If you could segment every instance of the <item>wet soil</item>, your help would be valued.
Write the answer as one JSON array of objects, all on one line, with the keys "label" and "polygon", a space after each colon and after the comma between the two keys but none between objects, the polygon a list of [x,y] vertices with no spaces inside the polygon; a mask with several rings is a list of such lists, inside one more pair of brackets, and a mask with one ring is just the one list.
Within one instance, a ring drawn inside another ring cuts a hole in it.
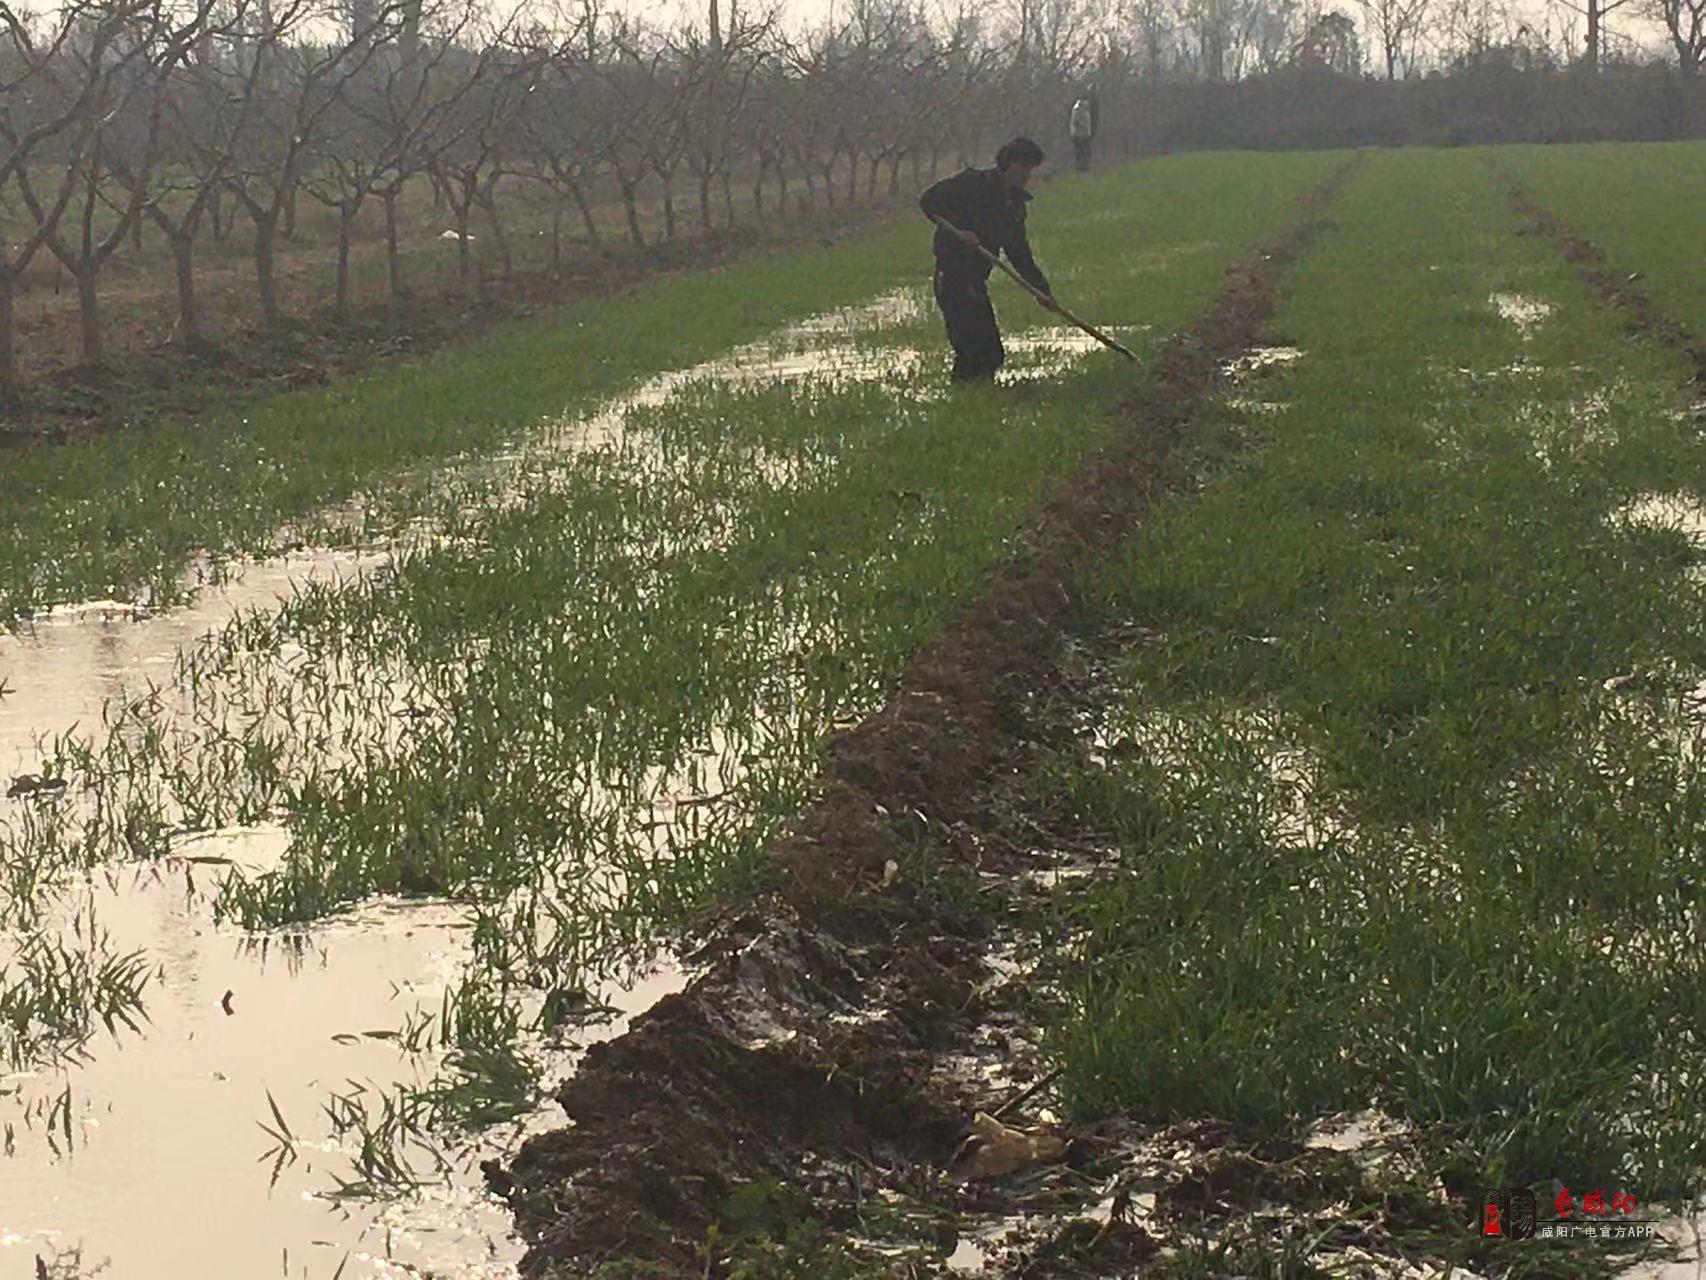
[{"label": "wet soil", "polygon": [[1494,171],[1509,188],[1509,199],[1514,210],[1554,243],[1594,289],[1624,312],[1630,330],[1638,336],[1660,342],[1681,352],[1692,364],[1694,388],[1706,390],[1706,341],[1660,309],[1640,286],[1638,274],[1614,270],[1601,248],[1573,233],[1557,215],[1537,203],[1509,172],[1493,166]]},{"label": "wet soil", "polygon": [[[632,1274],[723,1274],[702,1247],[742,1187],[786,1187],[793,1222],[810,1217],[859,1235],[880,1204],[923,1197],[954,1215],[995,1218],[1013,1202],[966,1172],[978,1149],[972,1120],[981,1111],[1020,1127],[1048,1095],[1026,1091],[1045,1078],[1010,961],[1011,925],[1067,862],[1096,858],[1093,836],[1056,827],[1025,798],[1022,780],[1041,743],[1064,731],[1034,695],[1060,687],[1078,610],[1073,587],[1081,571],[1129,537],[1155,498],[1180,477],[1170,458],[1211,396],[1229,385],[1229,365],[1262,347],[1279,276],[1327,223],[1322,213],[1349,166],[1310,196],[1292,228],[1233,268],[1210,312],[1164,345],[1145,389],[1123,407],[1120,426],[1046,505],[986,594],[908,665],[898,697],[827,746],[823,793],[775,855],[776,881],[766,894],[711,923],[694,958],[705,967],[686,990],[663,1000],[619,1038],[594,1048],[557,1097],[573,1125],[530,1140],[510,1163],[486,1167],[492,1186],[509,1199],[529,1248],[523,1275],[579,1275],[612,1259],[660,1268]],[[1116,1220],[1109,1202],[1070,1241],[1029,1253],[1025,1275],[1105,1274],[1154,1254],[1157,1242],[1139,1226]],[[1065,1134],[1064,1167],[1085,1168],[1116,1143],[1108,1127]],[[989,1254],[949,1225],[935,1239],[942,1258],[970,1271]]]}]

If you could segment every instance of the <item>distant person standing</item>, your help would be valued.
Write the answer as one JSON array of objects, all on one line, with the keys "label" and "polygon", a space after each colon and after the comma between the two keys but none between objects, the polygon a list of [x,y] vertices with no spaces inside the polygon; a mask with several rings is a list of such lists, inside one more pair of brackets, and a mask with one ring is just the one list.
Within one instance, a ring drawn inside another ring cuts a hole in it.
[{"label": "distant person standing", "polygon": [[1041,306],[1057,310],[1048,282],[1034,260],[1026,232],[1026,206],[1032,197],[1026,188],[1032,173],[1044,160],[1043,150],[1032,140],[1019,136],[999,148],[994,169],[969,169],[931,185],[920,197],[920,209],[933,220],[941,219],[956,229],[952,233],[938,221],[934,241],[935,266],[934,291],[955,355],[952,377],[957,383],[991,380],[1006,356],[986,284],[993,265],[978,249],[997,255],[1004,251],[1018,274],[1042,294]]},{"label": "distant person standing", "polygon": [[1090,97],[1080,97],[1072,106],[1069,122],[1069,131],[1075,155],[1075,166],[1078,172],[1088,172],[1090,168],[1093,141],[1095,133],[1095,111]]}]

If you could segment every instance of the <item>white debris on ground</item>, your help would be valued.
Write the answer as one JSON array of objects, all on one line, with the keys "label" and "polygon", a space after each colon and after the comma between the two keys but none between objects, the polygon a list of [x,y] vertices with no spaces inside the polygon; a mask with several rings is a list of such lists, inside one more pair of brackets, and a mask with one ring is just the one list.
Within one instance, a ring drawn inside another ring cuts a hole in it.
[{"label": "white debris on ground", "polygon": [[1533,329],[1551,314],[1553,308],[1551,304],[1542,300],[1515,293],[1494,292],[1489,298],[1489,303],[1500,317],[1516,326],[1523,340],[1531,338]]}]

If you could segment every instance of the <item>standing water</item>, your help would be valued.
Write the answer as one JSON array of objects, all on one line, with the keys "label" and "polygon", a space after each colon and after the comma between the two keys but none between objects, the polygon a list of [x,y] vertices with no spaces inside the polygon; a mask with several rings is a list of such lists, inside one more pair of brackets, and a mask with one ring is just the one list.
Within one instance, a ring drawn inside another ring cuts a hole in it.
[{"label": "standing water", "polygon": [[[427,1026],[440,1015],[472,952],[469,908],[444,901],[378,900],[312,925],[256,934],[213,921],[211,898],[227,870],[262,871],[277,864],[290,840],[283,827],[257,827],[177,837],[169,857],[95,871],[50,896],[38,924],[0,937],[0,997],[29,943],[57,936],[68,954],[136,958],[135,972],[147,981],[134,1028],[121,1015],[67,1063],[14,1072],[0,1056],[0,1275],[110,1275],[130,1280],[181,1280],[184,1276],[511,1277],[521,1252],[504,1204],[485,1193],[477,1164],[558,1121],[553,1107],[415,1165],[424,1183],[390,1199],[335,1194],[361,1155],[357,1131],[333,1138],[326,1104],[339,1094],[373,1107],[395,1087],[427,1084],[442,1061],[436,1049],[406,1044],[397,1028]],[[39,799],[40,741],[62,734],[99,732],[105,703],[160,687],[170,707],[187,701],[172,685],[179,655],[238,614],[271,608],[304,581],[339,582],[388,563],[390,550],[299,553],[247,566],[237,581],[199,592],[190,608],[157,612],[115,601],[55,610],[0,641],[0,785],[0,822],[22,822]],[[917,300],[903,292],[809,321],[704,365],[663,374],[602,411],[473,467],[522,466],[542,453],[616,440],[629,409],[662,403],[683,386],[709,378],[750,383],[809,377],[832,384],[898,375],[918,365],[916,349],[860,349],[859,335],[917,317]],[[642,969],[594,994],[614,1016],[563,1047],[551,1065],[568,1071],[586,1043],[619,1033],[630,1019],[687,982],[679,967]],[[1012,344],[1056,369],[1090,349],[1072,334]]]}]

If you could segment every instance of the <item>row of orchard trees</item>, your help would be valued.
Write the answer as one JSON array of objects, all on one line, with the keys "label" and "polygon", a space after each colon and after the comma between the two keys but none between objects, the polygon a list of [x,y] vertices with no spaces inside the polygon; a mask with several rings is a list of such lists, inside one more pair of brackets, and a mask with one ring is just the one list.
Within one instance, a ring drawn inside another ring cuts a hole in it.
[{"label": "row of orchard trees", "polygon": [[[406,294],[398,215],[406,188],[429,186],[456,229],[463,282],[471,280],[470,226],[477,217],[508,271],[514,191],[527,182],[550,192],[556,228],[574,218],[596,242],[600,200],[619,203],[628,238],[640,243],[642,201],[659,207],[666,237],[690,219],[706,231],[735,220],[736,197],[758,219],[796,207],[866,200],[987,152],[996,134],[1016,128],[1060,132],[1070,100],[1093,78],[1117,116],[1136,117],[1144,88],[1170,81],[1220,82],[1306,67],[1359,76],[1367,41],[1378,73],[1414,70],[1418,40],[1468,51],[1509,37],[1501,0],[1355,0],[1350,13],[1305,0],[847,0],[839,20],[790,37],[771,16],[744,15],[708,0],[707,23],[654,28],[592,0],[534,0],[503,14],[488,0],[63,0],[59,10],[26,12],[0,0],[0,397],[17,394],[13,309],[24,272],[40,257],[52,258],[76,286],[85,362],[102,359],[101,281],[116,255],[139,248],[145,233],[169,246],[176,276],[177,340],[192,347],[205,329],[197,297],[197,249],[239,224],[246,231],[262,325],[280,321],[277,256],[304,200],[324,206],[336,228],[335,313],[351,308],[351,244],[358,217],[379,206],[391,293]],[[1593,9],[1589,38],[1598,41],[1602,15],[1622,4],[1645,5],[1670,28],[1685,76],[1700,68],[1706,0],[1549,0]]]},{"label": "row of orchard trees", "polygon": [[659,201],[668,238],[690,217],[706,231],[734,219],[736,184],[754,216],[892,192],[949,153],[964,159],[1015,105],[1018,67],[970,12],[940,27],[903,3],[862,3],[845,21],[798,40],[783,37],[773,19],[713,21],[711,29],[658,30],[584,0],[577,8],[527,9],[502,19],[477,0],[192,0],[79,0],[34,22],[0,2],[0,394],[17,395],[14,306],[22,276],[39,255],[51,255],[75,284],[85,362],[102,360],[100,284],[110,260],[149,233],[169,244],[176,268],[177,340],[194,346],[204,329],[196,291],[197,247],[238,220],[250,235],[256,297],[263,326],[280,321],[277,257],[303,199],[324,205],[337,225],[335,312],[349,311],[351,231],[366,208],[382,207],[390,289],[405,292],[398,206],[409,183],[429,183],[459,234],[461,272],[468,279],[470,223],[481,218],[507,272],[512,255],[502,196],[524,178],[550,190],[560,211],[598,239],[594,192],[614,192],[630,238],[641,243],[641,197]]}]

